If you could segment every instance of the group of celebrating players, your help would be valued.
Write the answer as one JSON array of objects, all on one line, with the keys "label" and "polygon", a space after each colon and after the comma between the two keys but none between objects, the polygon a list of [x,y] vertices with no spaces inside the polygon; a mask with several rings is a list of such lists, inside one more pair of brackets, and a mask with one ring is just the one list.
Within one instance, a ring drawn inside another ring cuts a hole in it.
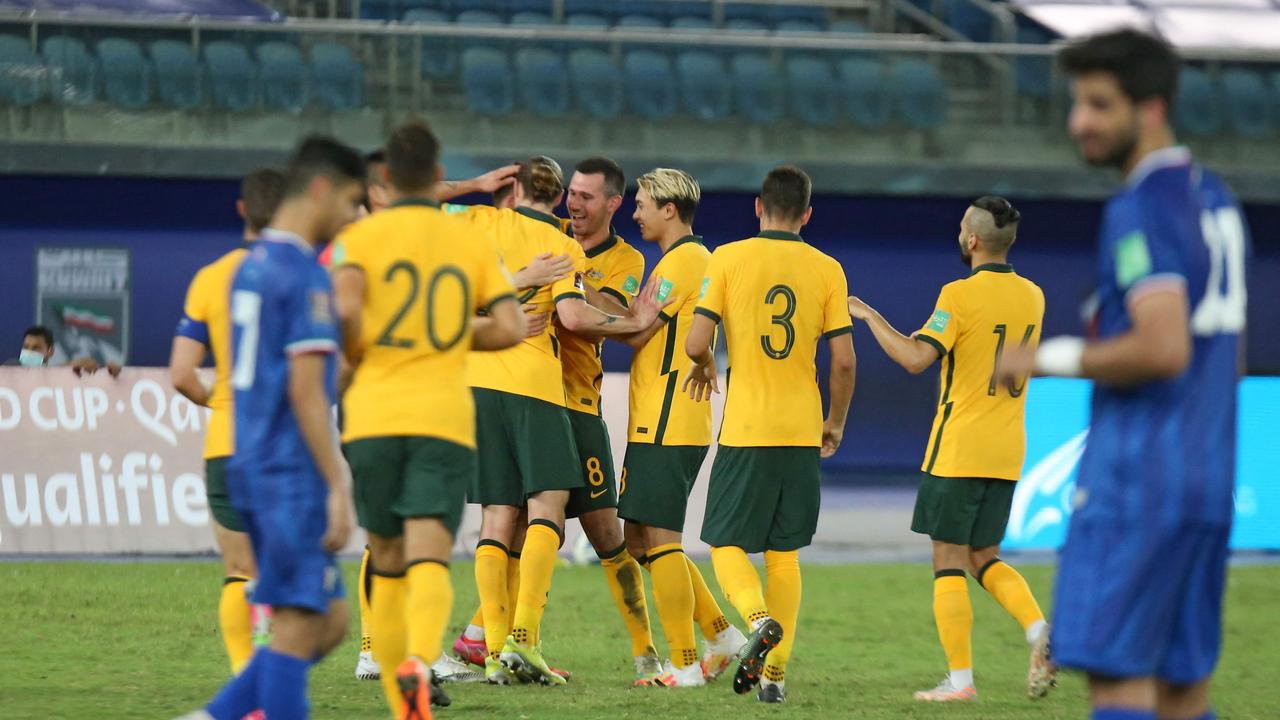
[{"label": "group of celebrating players", "polygon": [[[619,165],[600,156],[580,162],[567,184],[557,162],[538,155],[466,182],[444,182],[439,143],[425,123],[408,122],[368,159],[331,138],[305,139],[284,171],[258,170],[243,181],[240,208],[250,244],[200,270],[190,288],[170,360],[175,388],[212,411],[205,451],[209,502],[227,572],[218,613],[234,678],[195,718],[304,718],[307,669],[341,642],[348,620],[335,554],[350,538],[352,508],[369,537],[359,582],[362,639],[356,677],[381,680],[394,718],[424,720],[448,700],[441,681],[566,684],[543,655],[541,625],[567,517],[580,519],[630,638],[637,686],[700,687],[736,665],[733,690],[781,703],[802,600],[798,552],[812,541],[819,513],[819,461],[839,449],[854,387],[853,322],[862,321],[888,356],[915,374],[941,360],[941,393],[911,528],[933,539],[934,615],[950,672],[916,699],[943,702],[975,699],[967,571],[1022,625],[1031,653],[1027,694],[1042,698],[1054,686],[1057,663],[1089,672],[1095,718],[1209,718],[1207,680],[1217,656],[1230,506],[1236,339],[1243,327],[1243,270],[1232,265],[1239,211],[1225,186],[1174,145],[1167,117],[1176,84],[1178,57],[1159,40],[1128,30],[1089,38],[1063,52],[1076,97],[1070,127],[1088,161],[1125,169],[1130,185],[1109,204],[1102,235],[1095,341],[1058,337],[1040,344],[1045,295],[1007,263],[1021,214],[1004,198],[980,197],[961,218],[959,247],[971,274],[944,287],[925,326],[905,337],[849,290],[843,268],[799,235],[811,216],[809,177],[791,165],[770,171],[755,202],[759,234],[709,251],[692,229],[701,191],[688,172],[660,167],[637,178],[634,221],[663,256],[645,281],[644,257],[612,228],[626,188]],[[1054,633],[1022,576],[998,555],[1025,452],[1023,412],[1031,372],[1095,378],[1094,422],[1059,580]],[[727,394],[702,529],[720,588],[748,630],[730,623],[681,543],[688,498],[712,441],[711,394]],[[466,502],[482,507],[474,571],[480,606],[449,657],[442,649],[454,599],[448,563]],[[601,412],[601,347],[606,337],[632,347],[627,450],[617,476]],[[646,569],[669,652],[664,663],[655,646],[645,596]],[[1157,552],[1172,563],[1168,589],[1143,585]],[[816,370],[817,346],[829,346],[828,405],[824,414]],[[492,192],[493,206],[460,206],[447,202],[467,192]],[[723,328],[732,383],[716,361],[717,325]],[[217,369],[211,384],[196,371],[209,351]],[[255,648],[254,635],[269,614],[269,642]],[[1189,418],[1205,416],[1216,423],[1192,433]],[[765,583],[748,557],[764,553]]]}]

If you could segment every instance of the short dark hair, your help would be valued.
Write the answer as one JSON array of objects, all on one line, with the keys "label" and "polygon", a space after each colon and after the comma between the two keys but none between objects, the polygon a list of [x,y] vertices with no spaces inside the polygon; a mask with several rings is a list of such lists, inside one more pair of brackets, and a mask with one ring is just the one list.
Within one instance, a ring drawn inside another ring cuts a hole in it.
[{"label": "short dark hair", "polygon": [[252,231],[256,233],[268,226],[284,195],[286,180],[284,173],[275,168],[263,167],[252,171],[243,178],[240,187],[240,198],[243,204],[245,222]]},{"label": "short dark hair", "polygon": [[305,138],[293,153],[286,170],[285,197],[295,197],[304,193],[313,179],[322,176],[338,180],[364,182],[364,162],[357,151],[333,138],[319,135],[312,135]]},{"label": "short dark hair", "polygon": [[510,182],[497,188],[492,194],[491,202],[494,206],[498,206],[500,204],[509,196],[514,192],[514,182]]},{"label": "short dark hair", "polygon": [[53,334],[46,326],[36,325],[28,328],[24,331],[23,336],[25,338],[29,336],[36,336],[43,339],[47,347],[53,348],[54,344],[54,338]]},{"label": "short dark hair", "polygon": [[365,154],[364,159],[366,174],[366,185],[377,185],[381,186],[385,184],[385,176],[380,172],[375,172],[376,165],[387,165],[387,157],[384,149],[380,148]]},{"label": "short dark hair", "polygon": [[1016,239],[1018,225],[1022,215],[1007,199],[997,196],[982,196],[971,203],[972,207],[986,212],[990,216],[993,227],[988,225],[986,219],[979,219],[975,228],[971,222],[970,229],[995,249],[1008,249]]},{"label": "short dark hair", "polygon": [[1162,99],[1171,108],[1176,97],[1181,60],[1174,48],[1162,39],[1134,29],[1122,29],[1090,36],[1073,43],[1059,53],[1059,63],[1064,72],[1071,76],[1103,71],[1113,75],[1124,94],[1133,102],[1156,98]]},{"label": "short dark hair", "polygon": [[390,182],[399,191],[410,193],[423,191],[431,187],[435,181],[440,149],[440,143],[427,123],[420,121],[411,121],[395,129],[388,140],[386,150],[386,157]]},{"label": "short dark hair", "polygon": [[766,215],[781,220],[797,220],[803,217],[810,204],[812,185],[811,180],[807,174],[799,168],[791,165],[784,165],[771,170],[764,180],[760,197]]},{"label": "short dark hair", "polygon": [[604,187],[611,196],[619,196],[623,194],[626,186],[625,174],[618,163],[609,158],[601,156],[595,156],[581,161],[575,167],[575,171],[585,175],[602,174],[604,178]]}]

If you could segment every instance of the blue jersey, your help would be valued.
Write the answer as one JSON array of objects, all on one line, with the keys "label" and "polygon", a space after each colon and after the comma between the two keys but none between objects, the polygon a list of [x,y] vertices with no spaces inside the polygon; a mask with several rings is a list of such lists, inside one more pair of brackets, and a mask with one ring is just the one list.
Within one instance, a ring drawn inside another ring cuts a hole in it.
[{"label": "blue jersey", "polygon": [[1131,174],[1127,187],[1108,202],[1104,214],[1097,274],[1097,311],[1094,330],[1101,340],[1127,332],[1131,327],[1128,308],[1142,293],[1173,285],[1186,287],[1193,344],[1190,364],[1178,378],[1125,388],[1096,385],[1092,400],[1092,428],[1078,476],[1080,512],[1090,517],[1149,522],[1230,524],[1235,470],[1237,384],[1239,376],[1239,336],[1245,325],[1245,265],[1250,243],[1237,200],[1219,178],[1193,162],[1186,148],[1174,147],[1149,154]]},{"label": "blue jersey", "polygon": [[[251,490],[255,476],[287,477],[301,487],[274,490],[321,492],[326,489],[298,426],[289,399],[289,360],[298,354],[316,352],[327,354],[325,387],[328,406],[336,398],[336,367],[337,335],[329,275],[315,262],[314,251],[295,235],[266,229],[238,269],[231,288],[232,340],[232,385],[234,392],[235,452],[228,469],[245,478]],[[236,499],[252,504],[252,497]]]}]

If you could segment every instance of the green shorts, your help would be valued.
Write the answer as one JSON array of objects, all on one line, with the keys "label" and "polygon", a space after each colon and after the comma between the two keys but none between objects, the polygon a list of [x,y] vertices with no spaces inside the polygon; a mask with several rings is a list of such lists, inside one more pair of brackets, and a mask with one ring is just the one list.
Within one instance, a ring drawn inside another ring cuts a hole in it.
[{"label": "green shorts", "polygon": [[586,485],[572,490],[566,510],[566,517],[575,518],[600,509],[616,508],[618,503],[615,471],[607,427],[602,418],[596,415],[574,411],[567,411],[573,433],[582,475]]},{"label": "green shorts", "polygon": [[478,472],[467,493],[468,502],[479,504],[523,507],[527,497],[543,491],[570,490],[584,486],[583,476],[578,472],[578,455],[566,408],[537,399],[483,388],[472,388],[476,409],[476,435],[479,454]]},{"label": "green shorts", "polygon": [[217,524],[225,529],[236,532],[246,532],[239,514],[232,507],[229,497],[227,485],[227,463],[231,458],[224,456],[205,459],[205,481],[207,500],[211,514]]},{"label": "green shorts", "polygon": [[939,477],[923,472],[915,504],[911,528],[915,532],[928,535],[935,541],[978,548],[999,545],[1004,536],[1017,483],[1004,479]]},{"label": "green shorts", "polygon": [[820,505],[820,480],[819,447],[730,447],[721,445],[712,467],[701,539],[712,547],[737,546],[749,553],[798,550],[810,544],[817,527]]},{"label": "green shorts", "polygon": [[352,470],[358,521],[369,533],[385,537],[402,536],[404,520],[419,518],[439,518],[452,534],[456,534],[462,520],[466,489],[476,474],[476,451],[439,438],[416,436],[389,436],[355,440],[344,444],[343,449]]},{"label": "green shorts", "polygon": [[668,446],[630,442],[627,447],[619,490],[618,513],[623,519],[646,525],[683,533],[688,499],[708,450],[708,446]]}]

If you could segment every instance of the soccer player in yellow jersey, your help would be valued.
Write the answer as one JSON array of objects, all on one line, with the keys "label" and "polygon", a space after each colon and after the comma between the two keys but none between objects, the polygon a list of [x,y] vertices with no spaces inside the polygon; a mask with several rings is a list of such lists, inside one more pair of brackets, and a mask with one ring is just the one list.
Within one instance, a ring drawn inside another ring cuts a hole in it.
[{"label": "soccer player in yellow jersey", "polygon": [[[335,302],[343,327],[344,348],[355,374],[343,398],[345,452],[352,467],[360,523],[369,533],[373,580],[371,603],[373,651],[392,712],[398,718],[430,718],[430,663],[439,656],[453,598],[448,565],[468,486],[476,475],[475,410],[466,379],[469,351],[509,348],[523,337],[525,325],[509,279],[493,247],[471,225],[440,210],[431,193],[440,175],[438,141],[427,126],[412,122],[394,131],[387,144],[388,169],[394,204],[350,227],[336,240],[334,255]],[[488,317],[472,320],[483,309]]]},{"label": "soccer player in yellow jersey", "polygon": [[[618,514],[627,522],[628,537],[643,547],[652,578],[655,601],[672,656],[667,669],[636,681],[640,686],[699,687],[727,667],[727,658],[741,646],[743,636],[726,621],[696,566],[684,554],[681,542],[688,498],[711,441],[711,414],[709,405],[698,403],[678,391],[682,367],[675,352],[685,343],[710,253],[691,229],[700,197],[699,185],[687,172],[661,167],[639,177],[634,218],[644,240],[658,244],[664,255],[650,275],[649,285],[656,284],[658,301],[670,303],[653,325],[623,340],[636,349],[631,368],[628,442],[620,484]],[[700,664],[694,632],[695,613],[711,625],[718,642],[708,643],[708,656],[715,664]]]},{"label": "soccer player in yellow jersey", "polygon": [[[482,505],[482,529],[476,555],[476,576],[489,655],[485,672],[491,682],[510,683],[512,671],[543,683],[562,684],[565,678],[549,670],[538,647],[538,632],[560,543],[569,491],[584,484],[566,410],[559,341],[554,327],[548,326],[545,331],[504,352],[471,356],[470,376],[477,407],[477,439],[481,454],[478,478],[468,499]],[[514,183],[515,211],[474,206],[465,210],[472,223],[491,233],[508,268],[523,268],[540,256],[569,254],[578,273],[587,269],[583,248],[561,232],[559,221],[550,213],[562,198],[564,183],[560,168],[553,160],[538,155],[521,163]],[[655,287],[642,294],[628,315],[611,315],[589,305],[575,276],[568,276],[546,286],[524,290],[521,300],[534,306],[537,316],[555,312],[560,325],[571,332],[589,336],[629,334],[652,324],[659,310]],[[508,597],[508,560],[520,511],[526,504],[529,518],[519,569],[518,598]],[[514,602],[515,618],[509,618],[508,607]]]},{"label": "soccer player in yellow jersey", "polygon": [[[695,400],[709,400],[719,381],[711,345],[717,323],[724,324],[733,392],[728,391],[701,537],[710,545],[718,583],[753,632],[740,656],[733,689],[742,695],[760,682],[758,700],[769,703],[784,702],[785,669],[795,640],[801,593],[798,550],[809,545],[816,529],[820,502],[820,457],[831,457],[840,446],[853,389],[856,363],[847,308],[847,282],[840,263],[805,243],[798,233],[811,217],[809,177],[796,167],[782,166],[769,172],[755,205],[761,228],[756,237],[724,245],[713,253],[684,350],[695,363],[683,385]],[[816,346],[824,339],[830,350],[829,407],[824,421],[815,363]],[[763,552],[768,590],[764,590],[747,554]]]},{"label": "soccer player in yellow jersey", "polygon": [[1015,240],[1020,214],[1003,198],[987,196],[974,201],[961,219],[959,241],[962,260],[972,269],[969,277],[944,285],[931,318],[911,338],[898,333],[877,312],[855,296],[848,299],[851,316],[866,322],[880,345],[892,359],[914,375],[942,358],[940,400],[922,467],[923,474],[911,528],[932,538],[933,550],[935,620],[950,672],[936,688],[915,693],[916,699],[926,701],[959,701],[976,699],[971,648],[972,611],[965,576],[966,569],[1019,622],[1032,649],[1027,690],[1032,697],[1044,696],[1054,684],[1054,669],[1048,657],[1048,626],[1023,577],[998,557],[1009,514],[1016,481],[1020,478],[1025,454],[1025,382],[999,383],[995,369],[1005,349],[1020,346],[1034,350],[1040,339],[1045,301],[1040,287],[1015,273],[1006,256]]},{"label": "soccer player in yellow jersey", "polygon": [[[190,283],[182,316],[173,341],[170,362],[170,376],[176,390],[198,405],[212,409],[204,446],[206,487],[216,544],[223,559],[225,574],[219,606],[219,623],[233,673],[237,674],[248,662],[254,651],[250,608],[244,584],[256,575],[253,549],[241,519],[232,507],[227,493],[226,466],[233,451],[230,375],[231,329],[229,297],[232,280],[247,250],[241,246],[201,269]],[[271,219],[283,196],[285,181],[283,173],[271,168],[259,168],[242,179],[237,210],[244,221],[243,240],[251,243]],[[214,356],[215,378],[211,387],[204,383],[197,372],[209,352]]]}]

